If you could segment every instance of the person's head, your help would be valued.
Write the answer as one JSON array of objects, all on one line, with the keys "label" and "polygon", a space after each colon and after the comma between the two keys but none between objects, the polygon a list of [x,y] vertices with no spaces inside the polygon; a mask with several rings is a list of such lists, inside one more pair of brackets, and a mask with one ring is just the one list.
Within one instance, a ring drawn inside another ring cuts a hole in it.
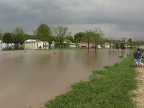
[{"label": "person's head", "polygon": [[140,51],[140,49],[137,49],[137,51]]}]

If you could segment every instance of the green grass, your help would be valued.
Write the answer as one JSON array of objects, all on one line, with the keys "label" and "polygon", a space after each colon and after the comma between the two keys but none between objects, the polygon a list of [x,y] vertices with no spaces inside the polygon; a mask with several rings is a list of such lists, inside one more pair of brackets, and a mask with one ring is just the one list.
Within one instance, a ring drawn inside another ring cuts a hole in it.
[{"label": "green grass", "polygon": [[119,58],[124,58],[124,56],[119,56]]},{"label": "green grass", "polygon": [[66,93],[59,96],[58,96],[53,100],[48,101],[45,105],[46,108],[135,108],[136,106],[132,101],[131,97],[133,96],[130,92],[138,87],[136,86],[137,82],[136,79],[137,73],[134,68],[133,63],[134,65],[133,53],[131,53],[128,57],[123,59],[123,61],[114,65],[109,67],[109,66],[103,67],[106,69],[104,70],[94,71],[90,78],[89,77],[89,81],[82,81],[73,85],[72,86],[72,90]]}]

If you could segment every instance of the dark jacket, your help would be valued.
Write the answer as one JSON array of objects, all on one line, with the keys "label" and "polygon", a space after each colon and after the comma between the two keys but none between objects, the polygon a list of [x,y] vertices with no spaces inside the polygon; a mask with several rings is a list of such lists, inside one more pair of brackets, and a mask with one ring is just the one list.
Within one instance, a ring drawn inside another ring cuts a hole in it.
[{"label": "dark jacket", "polygon": [[141,59],[142,53],[140,51],[136,51],[135,53],[134,51],[134,58],[137,59]]}]

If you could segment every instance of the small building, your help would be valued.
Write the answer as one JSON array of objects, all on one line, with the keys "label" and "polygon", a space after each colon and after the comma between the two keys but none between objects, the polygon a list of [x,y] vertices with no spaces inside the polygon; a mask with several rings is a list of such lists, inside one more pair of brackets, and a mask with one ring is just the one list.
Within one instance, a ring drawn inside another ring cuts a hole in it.
[{"label": "small building", "polygon": [[[88,42],[86,41],[81,41],[80,44],[81,48],[87,48],[88,46]],[[89,48],[95,48],[95,47],[94,43],[90,42],[89,44]],[[101,45],[99,44],[95,46],[98,48],[101,48]]]},{"label": "small building", "polygon": [[106,48],[110,48],[110,44],[106,42],[104,44],[105,49]]},{"label": "small building", "polygon": [[1,41],[3,40],[0,40],[0,50],[2,50],[2,49],[7,47],[7,45],[6,44]]},{"label": "small building", "polygon": [[[86,41],[81,41],[80,43],[80,47],[83,48],[89,47],[88,46],[88,42]],[[89,43],[89,46],[90,48],[94,46],[93,45],[92,43]]]},{"label": "small building", "polygon": [[105,45],[105,48],[110,48],[110,45]]},{"label": "small building", "polygon": [[80,43],[70,43],[69,47],[72,48],[80,47]]},{"label": "small building", "polygon": [[12,43],[7,44],[2,42],[2,40],[0,40],[0,50],[6,49],[7,47],[11,47],[13,50],[15,45],[16,44]]},{"label": "small building", "polygon": [[49,43],[45,41],[36,40],[32,39],[29,39],[25,41],[24,44],[24,49],[27,50],[41,49],[49,49]]},{"label": "small building", "polygon": [[97,44],[97,48],[101,48],[101,47],[100,43],[98,46]]}]

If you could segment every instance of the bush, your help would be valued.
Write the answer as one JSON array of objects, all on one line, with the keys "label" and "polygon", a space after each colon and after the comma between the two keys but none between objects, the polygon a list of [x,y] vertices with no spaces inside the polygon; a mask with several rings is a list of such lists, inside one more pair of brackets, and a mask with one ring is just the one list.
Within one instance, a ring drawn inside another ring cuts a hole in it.
[{"label": "bush", "polygon": [[41,46],[38,48],[41,49]]},{"label": "bush", "polygon": [[9,50],[13,50],[13,48],[11,46],[7,49]]},{"label": "bush", "polygon": [[116,43],[115,44],[116,49],[119,49],[119,45],[120,44]]}]

